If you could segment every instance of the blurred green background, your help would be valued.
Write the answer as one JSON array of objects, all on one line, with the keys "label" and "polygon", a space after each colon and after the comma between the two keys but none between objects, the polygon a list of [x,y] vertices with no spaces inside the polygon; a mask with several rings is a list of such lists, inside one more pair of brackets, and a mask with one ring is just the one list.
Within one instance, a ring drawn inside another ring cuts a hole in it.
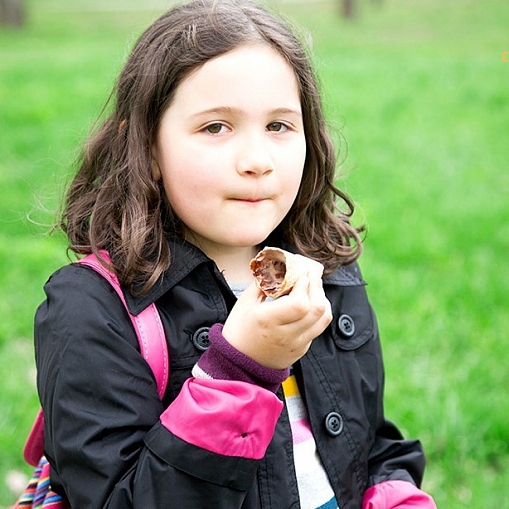
[{"label": "blurred green background", "polygon": [[[509,482],[509,362],[508,358],[509,222],[509,64],[501,57],[509,48],[509,3],[505,0],[357,0],[357,17],[347,20],[340,16],[339,1],[287,2],[272,0],[272,4],[308,30],[312,36],[315,61],[321,77],[325,106],[344,161],[340,183],[357,202],[356,223],[367,223],[368,231],[361,263],[381,329],[387,371],[386,414],[410,437],[420,437],[429,457],[423,488],[433,494],[440,508],[506,508]],[[0,28],[0,400],[0,506],[13,503],[16,481],[30,472],[21,459],[21,449],[38,407],[32,346],[33,314],[43,295],[42,287],[49,274],[67,261],[63,236],[47,236],[77,153],[104,102],[136,35],[170,4],[155,1],[138,8],[135,1],[27,0],[26,23],[22,29]]]}]

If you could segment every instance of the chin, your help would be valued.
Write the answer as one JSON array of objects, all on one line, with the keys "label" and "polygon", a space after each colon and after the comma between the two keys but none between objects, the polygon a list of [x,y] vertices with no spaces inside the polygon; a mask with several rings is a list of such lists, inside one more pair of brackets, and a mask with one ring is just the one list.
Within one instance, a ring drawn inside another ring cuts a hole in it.
[{"label": "chin", "polygon": [[238,237],[232,244],[238,247],[254,247],[263,244],[266,239],[270,234],[262,234],[264,235],[254,236],[252,235],[248,237],[240,238]]}]

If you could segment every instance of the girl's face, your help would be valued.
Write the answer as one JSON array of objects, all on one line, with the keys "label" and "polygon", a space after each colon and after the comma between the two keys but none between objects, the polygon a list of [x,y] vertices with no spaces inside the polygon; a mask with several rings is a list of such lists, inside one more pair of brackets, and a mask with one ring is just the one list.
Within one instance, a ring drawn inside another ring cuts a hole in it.
[{"label": "girl's face", "polygon": [[211,255],[235,248],[255,247],[264,241],[288,213],[296,197],[302,177],[306,153],[306,145],[298,85],[293,70],[282,56],[267,44],[242,46],[207,62],[191,74],[180,84],[170,105],[163,115],[156,140],[154,168],[155,178],[162,177],[166,194],[176,213],[185,225],[186,238]]}]

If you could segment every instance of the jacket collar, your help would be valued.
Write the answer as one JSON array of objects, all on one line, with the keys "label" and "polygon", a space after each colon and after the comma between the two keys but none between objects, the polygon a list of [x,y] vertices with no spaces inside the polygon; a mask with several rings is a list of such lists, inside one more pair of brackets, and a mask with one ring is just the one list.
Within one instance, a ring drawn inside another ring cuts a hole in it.
[{"label": "jacket collar", "polygon": [[363,286],[367,284],[363,279],[357,262],[349,265],[340,267],[334,272],[328,275],[323,278],[323,283],[326,284],[342,286]]},{"label": "jacket collar", "polygon": [[209,258],[198,248],[184,240],[179,238],[169,238],[168,241],[172,260],[169,268],[162,275],[156,283],[150,288],[148,292],[142,295],[133,295],[128,289],[123,289],[123,292],[129,312],[134,315],[137,315],[161,297],[168,291],[176,285],[197,267],[202,264],[209,264],[215,268],[214,262]]},{"label": "jacket collar", "polygon": [[[219,273],[213,261],[209,258],[198,248],[192,244],[182,239],[175,237],[168,240],[172,261],[169,268],[149,290],[148,292],[142,295],[134,295],[128,290],[124,289],[123,292],[129,312],[135,316],[155,302],[194,270],[198,265],[209,264],[213,270]],[[361,286],[366,284],[362,277],[357,263],[346,266],[342,266],[332,273],[323,278],[324,284],[339,286]],[[283,248],[294,253],[295,249],[288,245],[284,245]]]}]

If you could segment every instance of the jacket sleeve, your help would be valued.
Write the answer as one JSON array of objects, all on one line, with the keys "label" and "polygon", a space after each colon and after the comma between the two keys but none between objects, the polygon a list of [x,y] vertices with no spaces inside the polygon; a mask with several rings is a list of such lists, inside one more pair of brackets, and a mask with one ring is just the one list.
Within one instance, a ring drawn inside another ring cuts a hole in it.
[{"label": "jacket sleeve", "polygon": [[404,440],[398,429],[389,421],[385,420],[382,426],[379,427],[376,433],[375,442],[370,454],[369,463],[369,485],[373,485],[384,481],[397,479],[408,481],[420,487],[425,466],[425,456],[421,445],[418,440]]},{"label": "jacket sleeve", "polygon": [[423,509],[437,509],[431,496],[420,490],[425,464],[425,459],[421,444],[418,440],[404,440],[398,429],[393,424],[386,420],[383,425],[378,429],[374,446],[371,452],[369,462],[369,477],[368,488],[363,497],[363,509],[375,509],[379,508],[392,509],[411,507]]},{"label": "jacket sleeve", "polygon": [[123,305],[107,282],[88,268],[69,266],[56,273],[45,286],[47,298],[37,311],[35,323],[35,339],[39,394],[45,415],[45,452],[51,465],[51,481],[53,489],[67,497],[72,507],[110,508],[181,507],[240,507],[255,478],[258,462],[271,438],[282,404],[274,394],[263,388],[245,382],[189,379],[174,402],[166,409],[160,401],[152,372],[138,351],[137,339]]}]

